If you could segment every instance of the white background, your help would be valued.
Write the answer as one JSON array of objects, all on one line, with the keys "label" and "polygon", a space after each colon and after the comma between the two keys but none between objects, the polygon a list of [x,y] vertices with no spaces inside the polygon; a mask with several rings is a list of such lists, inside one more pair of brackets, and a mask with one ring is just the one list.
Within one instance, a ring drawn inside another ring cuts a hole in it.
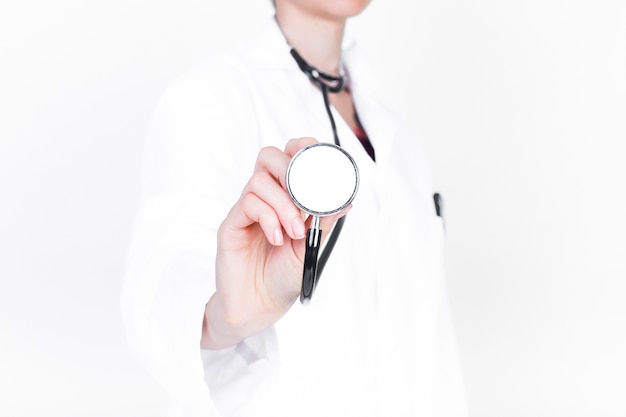
[{"label": "white background", "polygon": [[[447,226],[448,279],[471,416],[626,416],[626,6],[623,1],[491,0],[376,0],[350,27],[388,87],[385,99],[411,126],[429,155],[439,190],[444,194]],[[0,414],[16,416],[165,416],[163,393],[127,354],[118,304],[130,227],[137,206],[141,145],[155,101],[172,78],[200,59],[239,42],[263,24],[272,11],[269,0],[212,1],[206,0],[110,0],[105,2],[24,0],[0,5]]]}]

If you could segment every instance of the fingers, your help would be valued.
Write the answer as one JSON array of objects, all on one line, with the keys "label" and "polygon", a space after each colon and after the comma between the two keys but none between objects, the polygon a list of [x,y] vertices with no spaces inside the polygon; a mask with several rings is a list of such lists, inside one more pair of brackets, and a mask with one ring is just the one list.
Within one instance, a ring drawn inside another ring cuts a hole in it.
[{"label": "fingers", "polygon": [[237,229],[245,229],[256,223],[259,224],[268,242],[276,246],[281,246],[284,242],[284,238],[280,221],[274,209],[260,198],[253,193],[246,193],[240,200],[231,211],[233,224]]},{"label": "fingers", "polygon": [[243,194],[254,194],[274,211],[275,216],[280,224],[289,236],[293,239],[301,239],[305,237],[305,229],[300,210],[295,205],[283,187],[278,183],[276,179],[267,172],[263,171],[254,174],[248,183]]},{"label": "fingers", "polygon": [[274,147],[267,147],[260,150],[255,166],[254,175],[261,173],[269,173],[284,189],[285,185],[285,174],[291,159],[286,153]]},{"label": "fingers", "polygon": [[285,189],[285,173],[293,155],[306,146],[318,142],[312,138],[291,139],[287,144],[284,152],[274,147],[263,148],[259,153],[255,166],[254,172],[244,189],[238,203],[231,211],[233,225],[238,229],[244,229],[255,223],[259,224],[266,238],[272,245],[281,246],[284,242],[284,232],[292,239],[297,240],[302,239],[307,235],[301,211],[292,201]]},{"label": "fingers", "polygon": [[285,153],[290,159],[299,151],[303,148],[307,146],[319,142],[315,139],[310,137],[305,137],[297,139],[292,139],[286,144],[285,149]]},{"label": "fingers", "polygon": [[291,139],[286,145],[284,151],[280,151],[278,148],[272,147],[266,147],[261,150],[258,155],[254,171],[255,173],[265,171],[269,172],[272,176],[278,180],[283,188],[285,188],[285,174],[292,157],[300,150],[305,147],[314,143],[318,143],[316,139],[308,137],[303,137],[305,138]]}]

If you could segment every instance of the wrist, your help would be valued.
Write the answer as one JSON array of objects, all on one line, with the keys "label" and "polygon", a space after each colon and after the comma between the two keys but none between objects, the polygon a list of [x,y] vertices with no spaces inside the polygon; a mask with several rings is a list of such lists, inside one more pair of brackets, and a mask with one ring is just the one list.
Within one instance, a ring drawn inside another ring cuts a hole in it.
[{"label": "wrist", "polygon": [[251,311],[248,303],[242,303],[225,302],[219,294],[215,292],[205,307],[202,333],[201,346],[206,349],[222,349],[234,346],[246,338],[261,332],[271,326],[283,316],[296,299],[295,296],[290,304],[280,311],[276,311],[269,309],[260,309],[260,311]]},{"label": "wrist", "polygon": [[205,307],[202,333],[201,346],[207,349],[222,349],[235,345],[245,338],[241,320],[236,319],[233,315],[224,310],[216,294],[214,294],[209,300]]}]

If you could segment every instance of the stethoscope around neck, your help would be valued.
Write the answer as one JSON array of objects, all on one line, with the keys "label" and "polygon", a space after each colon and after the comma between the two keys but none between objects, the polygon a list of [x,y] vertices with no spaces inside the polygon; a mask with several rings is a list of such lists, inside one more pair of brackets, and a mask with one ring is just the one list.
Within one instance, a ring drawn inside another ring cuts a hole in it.
[{"label": "stethoscope around neck", "polygon": [[350,205],[356,195],[359,185],[359,172],[355,161],[340,145],[335,122],[331,111],[328,93],[337,93],[344,89],[346,84],[342,67],[339,76],[330,75],[318,70],[306,62],[295,49],[291,49],[291,53],[299,67],[321,91],[333,133],[334,143],[318,143],[305,147],[293,156],[286,172],[285,182],[288,193],[297,206],[312,217],[310,227],[307,231],[300,302],[304,304],[310,301],[317,285],[320,276],[332,251],[345,222],[345,216],[341,217],[336,223],[321,254],[319,252],[322,238],[321,217],[333,215],[339,213]]}]

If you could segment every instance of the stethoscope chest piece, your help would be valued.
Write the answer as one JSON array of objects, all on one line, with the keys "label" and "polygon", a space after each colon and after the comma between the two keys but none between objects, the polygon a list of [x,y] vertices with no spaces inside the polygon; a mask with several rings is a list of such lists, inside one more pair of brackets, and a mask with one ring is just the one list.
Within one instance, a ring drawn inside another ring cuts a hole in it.
[{"label": "stethoscope chest piece", "polygon": [[320,217],[333,215],[340,212],[349,206],[356,195],[359,185],[359,175],[358,168],[353,158],[343,149],[336,145],[328,143],[318,143],[308,146],[299,151],[291,160],[286,173],[286,188],[294,203],[305,212],[312,216],[311,225],[307,233],[302,286],[300,298],[302,304],[310,300],[317,284],[318,276],[317,272],[318,256],[322,235],[320,227]]}]

